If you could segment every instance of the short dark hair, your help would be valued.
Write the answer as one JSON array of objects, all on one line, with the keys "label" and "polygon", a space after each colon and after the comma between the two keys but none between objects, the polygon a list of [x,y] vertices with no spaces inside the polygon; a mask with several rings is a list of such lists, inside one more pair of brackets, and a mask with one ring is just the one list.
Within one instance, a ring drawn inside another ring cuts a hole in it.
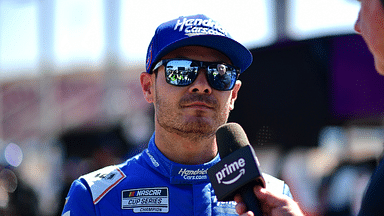
[{"label": "short dark hair", "polygon": [[384,9],[384,0],[381,0],[381,2]]}]

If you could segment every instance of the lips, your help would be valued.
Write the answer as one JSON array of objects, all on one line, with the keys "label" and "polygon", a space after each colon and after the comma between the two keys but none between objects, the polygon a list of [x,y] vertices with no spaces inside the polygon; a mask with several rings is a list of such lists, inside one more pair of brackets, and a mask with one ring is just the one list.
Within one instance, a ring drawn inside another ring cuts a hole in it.
[{"label": "lips", "polygon": [[190,94],[188,94],[181,98],[179,105],[181,108],[194,107],[202,109],[217,109],[218,107],[218,101],[214,97],[206,95]]},{"label": "lips", "polygon": [[203,102],[192,102],[194,103],[190,103],[182,105],[182,107],[186,108],[190,108],[194,107],[199,108],[204,108],[213,109],[213,106],[211,106]]}]

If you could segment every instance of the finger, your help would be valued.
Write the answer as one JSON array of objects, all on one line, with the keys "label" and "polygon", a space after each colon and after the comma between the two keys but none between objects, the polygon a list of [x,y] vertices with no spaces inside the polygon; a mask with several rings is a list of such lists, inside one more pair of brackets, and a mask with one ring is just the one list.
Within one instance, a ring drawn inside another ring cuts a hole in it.
[{"label": "finger", "polygon": [[240,194],[236,194],[238,195],[235,195],[234,200],[237,204],[235,207],[235,209],[237,213],[238,214],[240,215],[238,216],[254,216],[254,213],[250,211],[247,211],[247,207],[246,206],[244,202],[243,204],[243,200]]},{"label": "finger", "polygon": [[251,211],[249,211],[245,213],[240,216],[254,216],[254,213]]},{"label": "finger", "polygon": [[261,203],[262,202],[268,204],[268,206],[273,207],[278,207],[287,204],[289,197],[287,196],[282,195],[278,194],[275,194],[260,186],[256,186],[255,188],[254,186],[254,192],[257,197]]},{"label": "finger", "polygon": [[298,204],[294,200],[287,196],[282,194],[275,194],[272,192],[266,189],[259,186],[255,186],[257,187],[254,187],[254,192],[260,202],[262,210],[263,213],[269,215],[303,215],[303,214]]},{"label": "finger", "polygon": [[237,213],[237,214],[242,215],[244,212],[245,214],[247,209],[245,204],[241,202],[240,202],[236,204],[235,209]]},{"label": "finger", "polygon": [[240,216],[254,216],[254,213],[251,211],[247,211],[249,212],[242,213],[238,213],[239,215]]},{"label": "finger", "polygon": [[237,203],[243,202],[242,198],[240,194],[236,194],[234,197],[234,201]]}]

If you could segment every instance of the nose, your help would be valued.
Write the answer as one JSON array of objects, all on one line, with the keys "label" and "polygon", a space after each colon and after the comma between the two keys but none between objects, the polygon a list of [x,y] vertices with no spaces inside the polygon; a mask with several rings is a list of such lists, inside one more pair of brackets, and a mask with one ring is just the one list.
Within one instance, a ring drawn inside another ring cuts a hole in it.
[{"label": "nose", "polygon": [[359,34],[361,34],[360,23],[360,11],[357,18],[357,20],[355,22],[354,26],[354,30]]},{"label": "nose", "polygon": [[212,92],[212,89],[208,82],[208,81],[205,74],[206,73],[205,69],[200,69],[198,73],[198,75],[196,79],[189,87],[189,91],[192,93],[209,94]]}]

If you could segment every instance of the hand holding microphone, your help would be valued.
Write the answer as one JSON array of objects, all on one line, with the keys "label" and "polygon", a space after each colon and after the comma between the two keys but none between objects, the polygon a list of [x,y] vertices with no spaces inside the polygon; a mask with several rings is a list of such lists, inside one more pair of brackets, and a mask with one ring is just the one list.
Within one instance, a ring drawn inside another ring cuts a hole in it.
[{"label": "hand holding microphone", "polygon": [[249,144],[248,138],[240,125],[236,123],[227,123],[218,128],[216,135],[218,150],[221,158],[220,162],[210,168],[208,172],[209,177],[217,197],[219,201],[233,201],[236,194],[240,194],[248,210],[253,212],[256,215],[262,215],[259,202],[254,194],[253,189],[254,185],[259,185],[265,187],[265,182],[258,167],[259,165],[256,155],[253,149]]},{"label": "hand holding microphone", "polygon": [[286,195],[273,193],[267,189],[265,181],[259,169],[259,162],[253,149],[249,144],[248,138],[240,125],[236,123],[228,123],[219,127],[216,133],[217,144],[219,153],[222,160],[208,170],[208,174],[217,197],[219,201],[229,201],[234,200],[236,194],[236,202],[241,202],[246,205],[246,209],[237,209],[239,214],[244,215],[249,215],[245,211],[252,211],[255,216],[260,216],[264,213],[268,215],[300,216],[304,215],[299,206],[295,201]]}]

